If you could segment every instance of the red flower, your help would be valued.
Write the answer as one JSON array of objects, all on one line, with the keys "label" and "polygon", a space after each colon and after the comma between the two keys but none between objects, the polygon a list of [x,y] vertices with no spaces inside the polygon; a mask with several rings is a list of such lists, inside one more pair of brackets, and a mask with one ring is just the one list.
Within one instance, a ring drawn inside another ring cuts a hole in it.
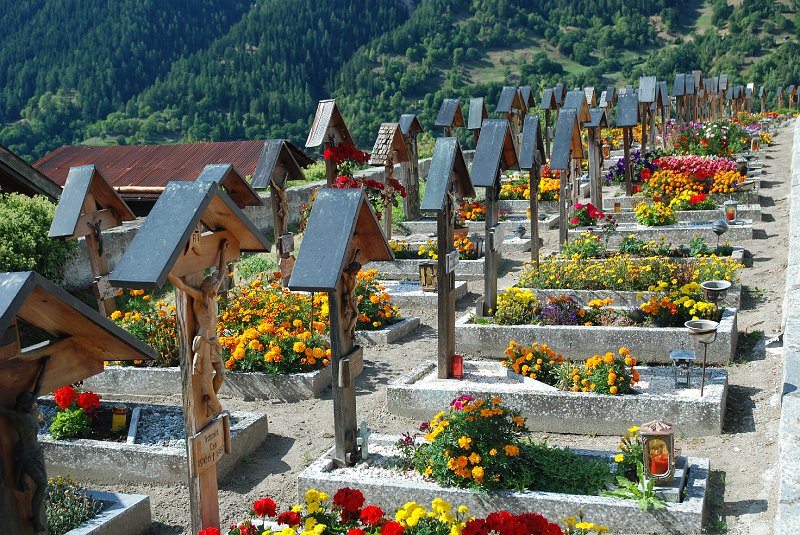
[{"label": "red flower", "polygon": [[277,519],[278,523],[290,526],[296,526],[302,524],[302,517],[297,513],[293,511],[287,511],[280,514]]},{"label": "red flower", "polygon": [[253,506],[253,510],[256,516],[261,517],[267,516],[272,517],[276,515],[276,511],[277,505],[272,499],[268,498],[264,498],[254,502]]},{"label": "red flower", "polygon": [[333,497],[333,505],[340,507],[345,511],[352,512],[358,511],[364,505],[364,497],[360,490],[345,487],[338,490]]},{"label": "red flower", "polygon": [[651,178],[651,173],[649,169],[647,168],[643,168],[640,174],[641,178],[641,179],[646,180]]},{"label": "red flower", "polygon": [[700,193],[698,194],[690,197],[689,202],[692,203],[699,203],[703,202],[706,198],[707,197],[704,193]]},{"label": "red flower", "polygon": [[383,535],[401,535],[404,531],[403,526],[399,523],[395,521],[390,521],[382,526],[380,534]]},{"label": "red flower", "polygon": [[379,507],[371,505],[364,508],[361,512],[360,516],[360,520],[366,524],[372,526],[377,526],[380,522],[384,515],[384,511]]},{"label": "red flower", "polygon": [[221,535],[221,533],[219,529],[215,527],[208,527],[198,532],[198,535]]},{"label": "red flower", "polygon": [[574,225],[578,225],[580,222],[579,218],[575,217],[574,217],[569,221]]},{"label": "red flower", "polygon": [[77,406],[85,410],[90,413],[94,412],[100,408],[100,396],[92,392],[89,391],[81,393],[77,396]]},{"label": "red flower", "polygon": [[61,388],[55,391],[54,396],[55,401],[61,409],[65,409],[69,408],[72,404],[76,397],[76,391],[72,386],[68,385]]},{"label": "red flower", "polygon": [[365,531],[359,528],[351,528],[347,533],[346,535],[365,535]]}]

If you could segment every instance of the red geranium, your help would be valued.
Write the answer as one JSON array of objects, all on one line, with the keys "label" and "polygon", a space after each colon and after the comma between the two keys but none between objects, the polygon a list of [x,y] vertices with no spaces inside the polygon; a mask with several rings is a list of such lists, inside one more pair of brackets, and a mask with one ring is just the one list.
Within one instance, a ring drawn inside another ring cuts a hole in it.
[{"label": "red geranium", "polygon": [[361,521],[370,526],[377,526],[380,522],[384,515],[384,511],[378,506],[371,505],[366,507],[361,511],[360,518]]},{"label": "red geranium", "polygon": [[278,523],[290,526],[296,526],[302,524],[302,517],[297,513],[293,511],[287,511],[282,513],[278,517]]},{"label": "red geranium", "polygon": [[365,531],[359,528],[351,528],[347,533],[346,535],[365,535]]},{"label": "red geranium", "polygon": [[272,517],[276,515],[277,505],[272,499],[268,498],[264,498],[254,502],[253,506],[253,510],[256,516],[261,517],[267,516]]},{"label": "red geranium", "polygon": [[333,498],[333,504],[336,506],[341,507],[344,511],[355,512],[359,510],[363,505],[365,500],[363,495],[360,490],[345,487],[345,488],[338,489]]},{"label": "red geranium", "polygon": [[647,180],[651,178],[651,173],[649,169],[645,168],[640,172],[640,176],[642,180]]},{"label": "red geranium", "polygon": [[323,154],[323,158],[327,160],[332,159],[337,164],[347,160],[352,160],[360,165],[364,165],[369,161],[370,155],[357,149],[356,147],[350,144],[343,144],[326,149]]},{"label": "red geranium", "polygon": [[381,529],[381,535],[401,535],[404,531],[403,526],[398,522],[394,521],[390,521],[383,525]]},{"label": "red geranium", "polygon": [[84,410],[89,413],[93,413],[100,408],[100,396],[90,391],[81,393],[77,395],[77,405]]},{"label": "red geranium", "polygon": [[208,527],[198,532],[198,535],[221,535],[221,533],[219,529],[215,527]]},{"label": "red geranium", "polygon": [[703,193],[700,193],[690,197],[689,202],[692,203],[700,203],[704,201],[707,197],[707,195]]},{"label": "red geranium", "polygon": [[55,401],[61,409],[65,409],[69,408],[72,404],[76,397],[76,390],[72,386],[68,385],[61,388],[55,391],[54,396]]}]

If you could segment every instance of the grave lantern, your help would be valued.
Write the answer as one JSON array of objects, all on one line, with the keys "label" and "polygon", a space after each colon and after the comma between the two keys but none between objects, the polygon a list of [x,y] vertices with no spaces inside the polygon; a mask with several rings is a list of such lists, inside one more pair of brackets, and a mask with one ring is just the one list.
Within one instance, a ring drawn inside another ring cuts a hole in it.
[{"label": "grave lantern", "polygon": [[[44,452],[37,439],[39,424],[36,400],[39,396],[102,372],[105,360],[150,360],[156,356],[152,349],[73,296],[35,272],[0,273],[0,477],[0,506],[0,534],[32,535],[46,532],[44,501],[47,479]],[[30,343],[31,332],[39,343]]]},{"label": "grave lantern", "polygon": [[675,460],[674,431],[671,425],[661,421],[655,420],[641,425],[639,431],[643,447],[643,461],[646,477],[653,480],[656,486],[670,486],[675,474]]},{"label": "grave lantern", "polygon": [[294,250],[294,235],[288,230],[289,216],[289,207],[286,184],[287,180],[306,180],[302,169],[314,163],[312,159],[306,155],[303,151],[287,140],[283,139],[272,139],[266,141],[257,167],[254,172],[251,184],[255,188],[269,188],[273,221],[273,232],[278,266],[281,274],[282,285],[286,285],[291,274],[296,258],[291,254]]},{"label": "grave lantern", "polygon": [[465,125],[462,108],[459,100],[454,98],[445,98],[441,105],[435,121],[435,126],[443,128],[445,137],[450,137],[454,135],[454,129],[457,127],[464,127]]},{"label": "grave lantern", "polygon": [[691,384],[691,374],[693,365],[696,359],[696,352],[693,350],[678,349],[680,350],[670,350],[670,359],[672,366],[674,382],[676,388],[690,388]]},{"label": "grave lantern", "polygon": [[[177,312],[183,412],[188,455],[189,491],[192,530],[196,532],[208,527],[220,527],[216,464],[225,453],[230,453],[229,419],[223,412],[217,395],[224,380],[224,369],[217,333],[217,296],[227,264],[239,258],[241,251],[261,252],[270,250],[270,244],[215,180],[190,182],[170,182],[167,186],[109,278],[112,285],[124,288],[162,288],[168,278],[175,285]],[[217,274],[204,277],[202,272],[213,267],[217,267]]]},{"label": "grave lantern", "polygon": [[611,154],[611,146],[608,142],[604,142],[602,146],[602,154],[604,159],[609,159]]},{"label": "grave lantern", "polygon": [[464,360],[463,355],[455,355],[455,353],[452,357],[451,372],[451,377],[455,379],[464,379]]},{"label": "grave lantern", "polygon": [[[309,148],[318,147],[322,145],[325,150],[344,144],[355,145],[342,116],[334,99],[320,100],[305,146]],[[333,187],[338,176],[337,164],[331,159],[325,159],[327,188]]]},{"label": "grave lantern", "polygon": [[66,240],[84,237],[89,258],[89,263],[93,278],[92,286],[98,305],[98,310],[106,316],[111,315],[116,309],[115,300],[116,290],[108,284],[109,267],[102,232],[119,226],[125,221],[134,220],[135,216],[124,201],[93,164],[70,168],[48,235],[51,238]]},{"label": "grave lantern", "polygon": [[438,377],[444,379],[450,376],[455,343],[455,262],[446,260],[459,253],[454,248],[453,228],[458,199],[468,197],[474,197],[475,193],[460,146],[456,137],[437,139],[432,158],[425,192],[421,206],[422,211],[427,213],[435,212],[437,219],[437,244],[439,253],[437,261],[437,310],[438,318],[437,363]]},{"label": "grave lantern", "polygon": [[[545,159],[545,150],[542,138],[542,131],[540,127],[540,119],[538,115],[527,115],[524,121],[522,139],[519,156],[519,166],[522,171],[527,170],[529,177],[529,201],[531,229],[531,258],[534,262],[537,269],[539,268],[539,253],[540,249],[538,225],[538,194],[541,175],[541,167]],[[519,236],[521,239],[524,234],[524,226]]]},{"label": "grave lantern", "polygon": [[479,139],[481,128],[484,120],[488,119],[488,113],[486,109],[484,97],[475,97],[470,99],[470,100],[467,124],[467,128],[473,132],[474,141],[475,141],[476,146]]},{"label": "grave lantern", "polygon": [[[567,193],[567,183],[571,180],[577,180],[577,176],[572,176],[572,162],[574,154],[582,154],[582,145],[576,109],[563,109],[559,114],[554,140],[553,150],[550,161],[550,170],[560,171],[559,206],[559,242],[562,246],[567,240],[567,215],[570,208],[570,197]],[[619,102],[622,102],[622,95]]]},{"label": "grave lantern", "polygon": [[632,92],[628,92],[619,96],[617,107],[616,127],[623,129],[623,142],[625,169],[625,181],[626,195],[630,197],[633,193],[630,152],[632,143],[632,136],[631,129],[638,124],[640,116],[638,95]]},{"label": "grave lantern", "polygon": [[289,282],[289,288],[296,291],[327,292],[329,305],[331,357],[330,366],[333,382],[332,391],[335,438],[334,461],[338,466],[352,466],[360,457],[357,444],[356,392],[355,379],[363,367],[363,350],[354,344],[354,333],[358,318],[358,301],[355,291],[358,273],[363,265],[375,260],[393,260],[394,256],[381,230],[377,219],[363,189],[326,189],[318,193],[310,215],[295,267]]},{"label": "grave lantern", "polygon": [[729,224],[737,222],[738,208],[738,202],[731,198],[723,203],[726,219]]},{"label": "grave lantern", "polygon": [[398,122],[410,158],[401,164],[401,170],[403,174],[401,182],[406,190],[406,196],[403,200],[404,216],[407,221],[420,219],[421,215],[420,208],[419,181],[419,161],[417,141],[417,136],[424,130],[415,114],[402,114]]},{"label": "grave lantern", "polygon": [[751,140],[750,151],[753,152],[757,152],[760,148],[760,136],[756,134],[751,136]]},{"label": "grave lantern", "polygon": [[477,316],[488,315],[497,308],[497,270],[502,259],[501,250],[504,226],[498,223],[498,204],[502,171],[519,168],[517,155],[508,121],[504,119],[492,119],[484,122],[481,137],[476,148],[470,175],[473,186],[485,188],[486,210],[485,222],[484,289],[483,298],[477,302]]},{"label": "grave lantern", "polygon": [[384,173],[383,213],[382,218],[385,239],[391,239],[392,223],[392,211],[394,204],[394,194],[388,193],[393,190],[390,184],[390,180],[394,180],[394,165],[409,161],[409,154],[398,123],[381,123],[378,134],[374,144],[369,163],[375,165],[384,165]]}]

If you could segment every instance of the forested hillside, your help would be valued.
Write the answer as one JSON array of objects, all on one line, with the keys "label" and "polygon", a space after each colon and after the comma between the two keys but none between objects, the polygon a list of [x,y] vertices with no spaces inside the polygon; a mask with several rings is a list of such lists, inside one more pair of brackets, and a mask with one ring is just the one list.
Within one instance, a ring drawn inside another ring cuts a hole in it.
[{"label": "forested hillside", "polygon": [[335,95],[359,144],[369,147],[380,122],[397,119],[401,113],[415,111],[430,128],[443,96],[487,96],[490,111],[503,84],[529,84],[539,88],[564,80],[568,87],[634,83],[643,72],[670,79],[675,73],[701,67],[706,72],[727,72],[735,82],[757,81],[771,86],[800,83],[799,0],[421,0],[332,0],[322,3],[305,0],[199,0],[192,2],[156,2],[152,0],[0,0],[4,34],[0,44],[0,143],[31,160],[64,143],[135,143],[287,137],[302,143],[319,99]]}]

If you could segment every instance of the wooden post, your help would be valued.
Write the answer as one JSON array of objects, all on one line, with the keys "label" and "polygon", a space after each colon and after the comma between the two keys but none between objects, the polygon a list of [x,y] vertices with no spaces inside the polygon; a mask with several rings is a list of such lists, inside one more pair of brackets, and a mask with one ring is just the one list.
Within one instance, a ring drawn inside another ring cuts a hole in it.
[{"label": "wooden post", "polygon": [[[384,234],[387,240],[391,239],[392,229],[393,205],[384,189],[383,210],[383,226]],[[394,164],[396,153],[396,151],[393,151],[391,156],[385,161],[385,175],[386,179],[384,183],[386,189],[389,189],[389,179],[393,178]]]},{"label": "wooden post", "polygon": [[667,122],[668,124],[670,110],[668,105],[661,107],[662,129],[662,147],[666,148],[667,130]]},{"label": "wooden post", "polygon": [[294,258],[291,254],[294,248],[293,235],[288,232],[288,221],[289,209],[285,187],[285,182],[288,178],[288,173],[284,169],[285,176],[279,185],[273,178],[269,181],[275,243],[276,245],[276,257],[282,280],[282,285],[286,286],[291,275],[294,263]]},{"label": "wooden post", "polygon": [[545,123],[544,136],[545,154],[545,158],[549,163],[550,157],[550,153],[551,141],[550,137],[551,125],[551,110],[547,109],[545,112]]},{"label": "wooden post", "polygon": [[649,103],[640,104],[641,114],[641,125],[642,129],[641,136],[641,153],[643,156],[646,152],[647,142],[647,128],[649,121]]},{"label": "wooden post", "polygon": [[408,136],[407,148],[410,156],[408,161],[401,164],[404,174],[404,184],[407,194],[403,201],[404,211],[404,216],[407,221],[421,219],[419,187],[419,160],[416,134]]},{"label": "wooden post", "polygon": [[[90,222],[86,223],[93,227],[91,231],[87,233],[85,237],[90,267],[93,278],[93,289],[100,313],[106,316],[110,316],[116,309],[115,299],[112,295],[108,295],[102,290],[103,284],[100,279],[108,276],[109,270],[101,233],[99,222],[94,225]],[[92,193],[87,193],[84,205],[84,212],[89,215],[97,213],[97,205]]]},{"label": "wooden post", "polygon": [[[325,163],[326,175],[326,186],[330,188],[334,187],[338,176],[338,172],[337,165],[332,158],[324,159]],[[326,136],[323,146],[324,150],[332,149],[336,145],[334,140],[331,136]]]},{"label": "wooden post", "polygon": [[587,129],[588,151],[590,186],[590,202],[600,209],[602,209],[602,192],[600,182],[600,167],[599,163],[600,153],[597,138],[597,128],[591,127]]},{"label": "wooden post", "polygon": [[632,141],[632,135],[630,126],[623,128],[623,144],[625,168],[625,180],[626,196],[630,196],[633,194],[632,177],[630,154],[630,149]]},{"label": "wooden post", "polygon": [[538,272],[540,261],[540,251],[538,221],[539,214],[538,197],[539,184],[541,179],[540,172],[540,164],[535,160],[533,165],[529,172],[530,193],[529,200],[531,215],[530,219],[531,225],[531,258],[534,262],[535,266]]},{"label": "wooden post", "polygon": [[485,238],[484,251],[484,290],[482,315],[492,315],[497,309],[497,279],[498,265],[502,259],[500,248],[501,243],[497,242],[502,239],[499,231],[498,220],[498,208],[497,204],[500,179],[495,180],[495,186],[485,188],[486,196]]},{"label": "wooden post", "polygon": [[447,256],[454,248],[453,224],[456,210],[454,196],[449,194],[443,209],[437,215],[437,238],[439,254],[437,261],[437,295],[438,315],[437,376],[442,379],[450,378],[452,359],[455,349],[455,270],[447,271]]},{"label": "wooden post", "polygon": [[560,173],[559,196],[559,243],[562,247],[567,241],[568,233],[567,219],[569,214],[568,202],[569,198],[567,194],[566,184],[570,178],[570,166],[566,166],[568,168]]},{"label": "wooden post", "polygon": [[357,260],[358,251],[353,251],[352,246],[348,252],[348,258],[352,259],[342,272],[336,291],[328,294],[330,314],[331,352],[331,371],[334,385],[332,391],[335,440],[334,462],[341,467],[354,464],[358,458],[357,435],[358,431],[355,384],[353,373],[355,366],[354,360],[359,357],[354,354],[353,332],[357,316],[357,303],[354,291],[357,273],[361,267]]}]

